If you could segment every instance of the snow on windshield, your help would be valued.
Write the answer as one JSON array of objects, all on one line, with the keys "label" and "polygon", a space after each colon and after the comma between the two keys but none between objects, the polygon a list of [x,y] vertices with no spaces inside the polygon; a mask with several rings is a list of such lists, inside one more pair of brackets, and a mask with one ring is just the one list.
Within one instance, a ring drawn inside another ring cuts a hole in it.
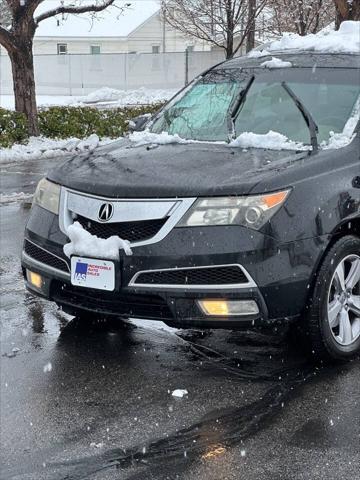
[{"label": "snow on windshield", "polygon": [[286,136],[274,131],[270,131],[266,134],[257,134],[250,132],[245,132],[241,134],[233,141],[229,145],[230,147],[253,148],[258,148],[276,150],[307,150],[312,148],[301,143],[296,142],[289,140]]}]

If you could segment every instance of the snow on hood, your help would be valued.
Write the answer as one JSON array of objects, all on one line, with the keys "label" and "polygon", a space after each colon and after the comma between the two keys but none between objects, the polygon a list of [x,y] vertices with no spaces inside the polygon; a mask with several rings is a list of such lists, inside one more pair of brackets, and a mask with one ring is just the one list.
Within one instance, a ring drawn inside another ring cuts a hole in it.
[{"label": "snow on hood", "polygon": [[119,251],[123,249],[128,256],[132,255],[132,252],[129,241],[124,240],[117,236],[112,236],[106,239],[103,239],[91,234],[84,229],[79,222],[76,222],[67,228],[67,234],[70,240],[70,243],[64,245],[63,250],[66,256],[69,258],[73,255],[88,257],[100,258],[112,260],[119,260]]},{"label": "snow on hood", "polygon": [[269,55],[270,52],[292,50],[311,51],[321,53],[360,53],[360,21],[346,21],[341,24],[339,31],[329,30],[323,30],[316,34],[310,34],[303,36],[289,33],[285,34],[279,39],[267,45],[264,50],[257,50],[250,52],[249,57],[256,58]]},{"label": "snow on hood", "polygon": [[[235,139],[229,143],[225,142],[209,142],[183,139],[178,134],[172,135],[166,132],[158,134],[147,131],[135,132],[129,135],[129,139],[136,147],[150,145],[191,144],[212,144],[223,145],[234,148],[254,148],[274,150],[290,150],[303,151],[310,150],[311,147],[300,142],[293,141],[284,135],[278,132],[270,131],[266,134],[256,134],[252,132],[244,132]],[[339,133],[330,132],[330,136],[329,141],[321,143],[320,147],[324,149],[337,149],[342,148],[349,144],[353,139],[355,135],[355,128],[359,119],[359,113],[360,107],[358,106],[351,117],[346,124],[343,132]]]},{"label": "snow on hood", "polygon": [[306,145],[289,140],[286,136],[279,133],[279,132],[270,131],[266,134],[257,134],[250,132],[245,132],[240,135],[228,145],[231,147],[250,148],[256,148],[278,150],[307,150],[311,147],[306,146]]},{"label": "snow on hood", "polygon": [[135,146],[152,145],[150,144],[158,145],[181,144],[195,143],[199,143],[192,140],[188,140],[181,138],[178,134],[172,135],[167,132],[163,132],[160,134],[153,133],[148,130],[143,131],[134,132],[129,135],[129,140],[135,144]]}]

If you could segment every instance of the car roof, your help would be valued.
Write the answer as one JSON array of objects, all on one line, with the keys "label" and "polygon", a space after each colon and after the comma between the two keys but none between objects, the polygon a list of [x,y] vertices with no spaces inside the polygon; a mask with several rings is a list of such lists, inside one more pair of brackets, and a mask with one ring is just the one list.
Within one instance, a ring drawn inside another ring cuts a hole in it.
[{"label": "car roof", "polygon": [[360,69],[360,54],[352,53],[315,53],[307,51],[302,52],[298,51],[274,51],[266,55],[258,57],[244,56],[240,57],[236,57],[230,60],[224,62],[216,67],[217,69],[232,68],[253,68],[260,67],[262,63],[269,60],[273,57],[279,58],[284,61],[291,62],[293,67],[302,68],[313,68],[315,65],[319,68],[343,68]]}]

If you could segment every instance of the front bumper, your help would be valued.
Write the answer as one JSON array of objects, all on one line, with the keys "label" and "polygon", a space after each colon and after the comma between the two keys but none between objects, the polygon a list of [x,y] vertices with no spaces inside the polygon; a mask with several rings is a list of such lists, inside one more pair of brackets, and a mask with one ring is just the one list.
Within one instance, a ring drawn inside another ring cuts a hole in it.
[{"label": "front bumper", "polygon": [[[281,245],[271,237],[239,227],[207,227],[203,228],[175,228],[160,242],[134,248],[132,257],[121,256],[118,267],[122,281],[114,292],[94,291],[71,285],[70,272],[51,267],[43,261],[39,261],[23,252],[22,263],[24,275],[27,269],[40,274],[43,278],[42,288],[38,289],[26,282],[27,288],[33,293],[55,302],[69,313],[76,314],[80,311],[90,311],[100,315],[162,320],[177,326],[219,327],[230,328],[253,325],[263,325],[286,319],[296,319],[304,309],[313,272],[327,244],[321,239],[308,239]],[[227,284],[180,285],[135,283],[139,273],[147,271],[212,267],[223,265],[240,265],[248,278],[241,284]],[[34,206],[25,233],[25,239],[69,264],[62,251],[67,239],[60,229],[57,216]],[[218,317],[208,317],[197,303],[201,299],[255,300],[259,308],[259,313],[255,315]]]}]

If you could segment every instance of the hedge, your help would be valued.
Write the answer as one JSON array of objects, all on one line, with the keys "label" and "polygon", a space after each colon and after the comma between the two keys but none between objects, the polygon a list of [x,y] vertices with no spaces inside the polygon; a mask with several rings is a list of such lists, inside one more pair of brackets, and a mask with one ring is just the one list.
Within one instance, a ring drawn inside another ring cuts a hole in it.
[{"label": "hedge", "polygon": [[[159,103],[145,106],[137,106],[103,110],[89,107],[51,107],[47,109],[38,111],[40,134],[46,137],[57,139],[61,139],[73,137],[82,139],[92,134],[96,134],[101,138],[105,137],[114,138],[119,137],[128,131],[128,121],[140,115],[154,113],[163,105]],[[28,138],[25,116],[16,112],[11,111],[0,108],[0,147],[9,147],[15,143],[24,143]]]},{"label": "hedge", "polygon": [[15,143],[21,143],[25,141],[28,137],[27,128],[27,124],[26,119],[24,115],[16,112],[7,110],[0,108],[0,146],[5,147],[9,147]]}]

